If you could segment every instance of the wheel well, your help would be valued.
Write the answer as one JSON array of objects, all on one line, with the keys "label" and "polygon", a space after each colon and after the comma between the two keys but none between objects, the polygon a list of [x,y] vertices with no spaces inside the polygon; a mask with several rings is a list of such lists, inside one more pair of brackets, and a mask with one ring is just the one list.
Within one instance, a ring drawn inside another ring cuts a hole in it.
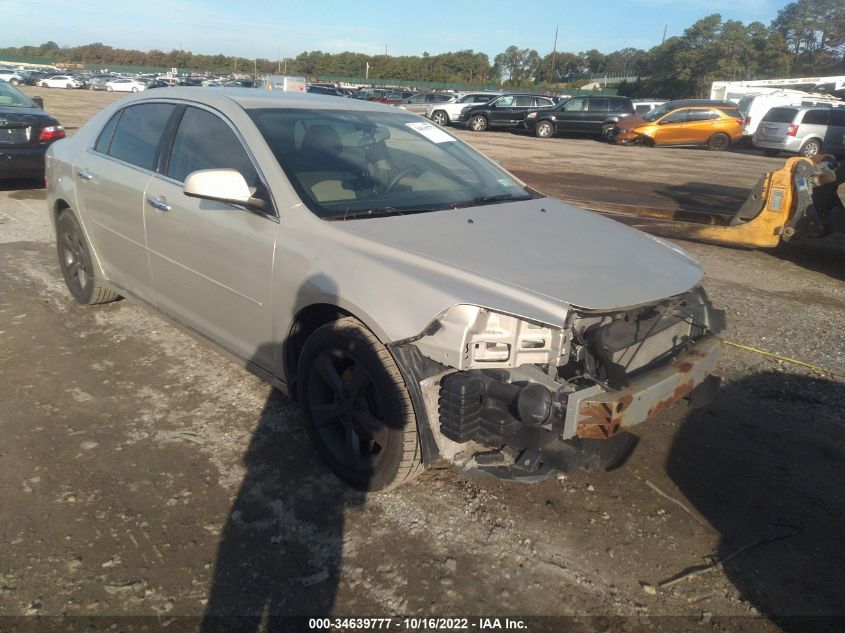
[{"label": "wheel well", "polygon": [[[314,304],[305,308],[298,313],[290,330],[283,346],[285,376],[286,382],[291,383],[295,379],[298,367],[299,358],[305,343],[312,333],[322,326],[333,321],[353,315],[346,311],[332,304]],[[291,396],[295,398],[295,390],[291,390]]]},{"label": "wheel well", "polygon": [[65,201],[60,199],[55,202],[53,209],[53,213],[54,225],[60,213],[66,209],[70,209],[70,205]]}]

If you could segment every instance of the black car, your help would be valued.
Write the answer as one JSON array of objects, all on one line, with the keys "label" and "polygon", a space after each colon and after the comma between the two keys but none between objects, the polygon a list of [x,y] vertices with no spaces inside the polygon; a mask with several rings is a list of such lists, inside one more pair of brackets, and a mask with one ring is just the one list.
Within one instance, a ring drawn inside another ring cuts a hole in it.
[{"label": "black car", "polygon": [[486,103],[467,107],[462,110],[459,118],[454,124],[467,127],[473,131],[484,131],[490,128],[514,128],[521,125],[525,113],[540,108],[550,107],[554,105],[553,99],[547,96],[531,94],[504,94]]},{"label": "black car", "polygon": [[48,115],[34,102],[8,83],[0,81],[0,179],[43,179],[45,167],[45,155],[47,147],[55,141],[65,137],[65,130],[56,119]]},{"label": "black car", "polygon": [[22,78],[21,84],[32,86],[37,86],[42,79],[50,77],[51,75],[45,72],[37,71],[31,71],[22,73],[21,72]]},{"label": "black car", "polygon": [[534,133],[537,137],[546,138],[561,132],[569,132],[594,134],[608,137],[615,128],[615,124],[622,118],[634,114],[635,110],[632,100],[626,97],[610,96],[578,96],[566,100],[548,109],[526,112],[524,117],[523,126]]}]

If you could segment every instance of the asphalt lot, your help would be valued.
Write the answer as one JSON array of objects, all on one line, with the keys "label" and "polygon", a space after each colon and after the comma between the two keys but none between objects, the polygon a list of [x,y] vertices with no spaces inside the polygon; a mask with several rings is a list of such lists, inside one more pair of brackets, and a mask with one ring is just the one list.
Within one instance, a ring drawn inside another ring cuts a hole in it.
[{"label": "asphalt lot", "polygon": [[[845,453],[845,240],[840,236],[769,252],[682,243],[703,261],[710,298],[729,312],[726,338],[837,372],[839,377],[729,347],[720,363],[725,386],[710,410],[692,413],[679,404],[641,428],[641,443],[626,467],[612,472],[581,472],[530,487],[491,480],[464,481],[443,463],[396,492],[365,497],[344,488],[322,467],[299,424],[297,407],[247,372],[126,300],[90,309],[74,305],[63,286],[43,202],[43,191],[28,183],[0,184],[0,543],[0,616],[201,616],[207,612],[228,614],[441,615],[445,614],[623,616],[622,620],[586,620],[583,631],[601,621],[619,632],[646,629],[808,631],[826,624],[800,616],[845,616],[845,500],[841,486]],[[458,134],[540,191],[556,196],[676,208],[736,208],[762,173],[783,163],[745,151],[724,153],[615,147],[586,138],[536,139],[507,133]],[[70,129],[78,126],[117,94],[28,88]],[[664,590],[649,587],[711,557],[732,557],[714,569]]]}]

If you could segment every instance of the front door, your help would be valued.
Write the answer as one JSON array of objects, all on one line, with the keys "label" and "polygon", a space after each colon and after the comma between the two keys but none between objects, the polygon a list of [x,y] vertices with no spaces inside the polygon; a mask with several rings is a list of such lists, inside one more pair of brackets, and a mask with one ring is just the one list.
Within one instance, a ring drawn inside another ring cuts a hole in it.
[{"label": "front door", "polygon": [[229,123],[217,113],[197,107],[187,107],[179,124],[163,174],[152,178],[145,195],[145,215],[151,267],[160,308],[184,324],[208,336],[238,356],[267,368],[272,368],[272,359],[257,357],[271,348],[271,294],[274,246],[279,224],[274,212],[258,213],[225,203],[184,196],[181,184],[191,172],[202,169],[229,168],[238,170],[251,186],[266,190],[253,161]]},{"label": "front door", "polygon": [[689,109],[680,109],[669,113],[662,118],[658,123],[658,127],[654,137],[655,142],[662,145],[683,144],[691,142],[691,134],[689,133],[687,119],[689,113]]}]

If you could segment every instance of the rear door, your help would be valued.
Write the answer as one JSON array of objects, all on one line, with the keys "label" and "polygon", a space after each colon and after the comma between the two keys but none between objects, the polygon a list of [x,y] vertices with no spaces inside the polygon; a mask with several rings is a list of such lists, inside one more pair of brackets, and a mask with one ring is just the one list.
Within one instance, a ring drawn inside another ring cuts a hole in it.
[{"label": "rear door", "polygon": [[104,127],[93,146],[80,155],[74,168],[75,187],[86,229],[93,234],[93,242],[103,270],[108,279],[146,300],[154,302],[144,229],[144,191],[154,172],[164,131],[176,109],[172,103],[145,103],[127,107],[117,112]]},{"label": "rear door", "polygon": [[[144,210],[151,267],[160,308],[184,324],[208,336],[243,359],[252,360],[265,367],[271,367],[271,359],[256,356],[269,348],[266,343],[271,340],[271,294],[273,255],[279,221],[270,203],[266,187],[254,160],[233,125],[218,112],[197,106],[185,107],[162,171],[149,182],[144,199]],[[254,212],[238,206],[185,196],[181,187],[185,179],[192,171],[215,168],[235,168],[268,204],[267,213]]]},{"label": "rear door", "polygon": [[586,101],[586,108],[581,114],[579,130],[587,133],[598,134],[604,121],[605,121],[608,115],[609,105],[609,99],[601,97],[589,97]]}]

